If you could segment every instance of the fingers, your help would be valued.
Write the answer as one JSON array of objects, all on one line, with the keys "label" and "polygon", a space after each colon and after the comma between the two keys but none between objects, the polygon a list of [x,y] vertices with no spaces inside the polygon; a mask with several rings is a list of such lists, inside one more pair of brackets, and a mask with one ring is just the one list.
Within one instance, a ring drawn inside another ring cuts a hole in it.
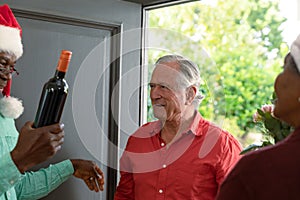
[{"label": "fingers", "polygon": [[58,124],[48,125],[50,126],[45,126],[40,128],[41,130],[41,131],[45,132],[49,132],[53,134],[58,134],[63,131],[64,127],[64,124],[60,123],[62,124],[56,123]]},{"label": "fingers", "polygon": [[43,134],[44,137],[49,137],[49,141],[53,147],[54,149],[54,153],[55,153],[61,149],[61,145],[62,145],[64,141],[64,137],[63,124],[55,124],[53,125],[47,126],[36,129],[37,131],[38,129],[40,134]]},{"label": "fingers", "polygon": [[104,189],[104,175],[100,168],[95,164],[93,164],[94,166],[94,175],[88,178],[89,185],[88,185],[91,191],[92,190],[96,192],[103,191]]},{"label": "fingers", "polygon": [[64,140],[63,133],[62,136],[54,135],[52,139],[53,140],[52,142],[54,149],[55,153],[61,149],[61,145],[63,144]]},{"label": "fingers", "polygon": [[52,141],[56,141],[60,144],[62,144],[64,141],[64,131],[63,131],[58,134],[51,134],[51,137]]},{"label": "fingers", "polygon": [[88,179],[85,179],[84,181],[85,183],[91,191],[94,191],[94,186],[92,180]]},{"label": "fingers", "polygon": [[96,178],[97,183],[100,190],[103,191],[104,189],[104,175],[100,168],[97,166],[96,167],[97,174],[95,175],[97,175]]},{"label": "fingers", "polygon": [[100,176],[95,177],[97,178],[90,177],[89,179],[92,183],[93,189],[94,191],[99,192],[99,190],[102,191],[104,190],[104,178]]},{"label": "fingers", "polygon": [[[54,124],[56,125],[53,125],[42,127],[41,128],[33,129],[33,134],[37,135],[38,139],[37,141],[40,144],[41,148],[48,148],[49,157],[50,156],[56,155],[57,151],[61,150],[63,142],[64,142],[64,131],[61,129],[59,124]],[[51,132],[54,130],[56,132],[56,131],[60,131],[61,132],[56,133]]]},{"label": "fingers", "polygon": [[91,191],[100,192],[98,191],[103,191],[104,187],[103,189],[103,184],[100,183],[104,182],[103,183],[105,182],[103,181],[100,180],[100,182],[97,178],[91,177],[84,180],[84,181],[88,187]]},{"label": "fingers", "polygon": [[95,166],[96,174],[97,176],[101,178],[104,178],[104,174],[98,166],[97,165]]}]

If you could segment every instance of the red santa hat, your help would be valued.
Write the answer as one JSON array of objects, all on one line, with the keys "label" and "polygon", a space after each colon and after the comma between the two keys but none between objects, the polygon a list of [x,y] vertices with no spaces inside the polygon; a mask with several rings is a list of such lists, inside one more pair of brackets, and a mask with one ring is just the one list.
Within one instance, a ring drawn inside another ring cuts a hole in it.
[{"label": "red santa hat", "polygon": [[[17,59],[21,57],[23,53],[23,47],[21,39],[22,31],[22,30],[14,15],[8,5],[4,5],[0,6],[0,52],[7,52],[11,53],[15,55]],[[3,95],[8,96],[10,96],[10,92],[11,80],[7,82],[7,86],[5,87],[3,91]]]}]

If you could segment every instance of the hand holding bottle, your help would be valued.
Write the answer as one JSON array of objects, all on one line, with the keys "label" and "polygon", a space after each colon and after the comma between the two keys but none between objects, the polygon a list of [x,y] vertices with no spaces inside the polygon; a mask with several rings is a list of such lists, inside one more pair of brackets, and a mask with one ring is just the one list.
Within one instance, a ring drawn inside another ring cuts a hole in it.
[{"label": "hand holding bottle", "polygon": [[55,124],[35,129],[33,126],[33,122],[27,122],[21,129],[17,143],[11,154],[13,160],[16,165],[21,173],[23,173],[28,169],[48,159],[57,153],[58,150],[60,150],[64,139],[63,124]]}]

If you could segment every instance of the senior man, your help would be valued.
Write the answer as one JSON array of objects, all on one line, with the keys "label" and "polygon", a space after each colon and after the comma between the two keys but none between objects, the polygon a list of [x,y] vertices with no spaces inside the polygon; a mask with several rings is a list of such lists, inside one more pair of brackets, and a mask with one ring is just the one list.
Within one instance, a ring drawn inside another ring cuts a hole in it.
[{"label": "senior man", "polygon": [[197,110],[198,106],[203,98],[199,91],[200,81],[200,73],[197,65],[181,56],[175,55],[167,55],[162,57],[156,62],[150,83],[150,96],[153,108],[154,116],[159,120],[148,123],[139,128],[129,139],[125,150],[122,156],[120,163],[121,178],[115,194],[115,200],[128,199],[142,200],[149,199],[214,199],[222,181],[230,169],[238,161],[241,147],[237,140],[230,134],[203,118]]}]

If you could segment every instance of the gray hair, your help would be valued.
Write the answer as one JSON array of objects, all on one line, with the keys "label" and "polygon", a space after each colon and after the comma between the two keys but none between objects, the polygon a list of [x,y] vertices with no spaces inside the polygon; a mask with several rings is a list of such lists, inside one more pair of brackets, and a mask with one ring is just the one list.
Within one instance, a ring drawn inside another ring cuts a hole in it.
[{"label": "gray hair", "polygon": [[1,53],[7,54],[11,56],[16,56],[12,51],[4,50],[0,50],[0,54]]},{"label": "gray hair", "polygon": [[193,105],[194,105],[196,109],[202,101],[204,97],[199,90],[202,81],[200,76],[199,67],[193,62],[181,56],[177,55],[166,55],[162,57],[161,57],[156,61],[155,65],[163,63],[174,62],[176,62],[179,66],[179,71],[182,73],[180,74],[184,77],[180,80],[180,84],[184,86],[186,88],[190,86],[194,86],[197,88],[197,92],[195,97],[193,101]]}]

